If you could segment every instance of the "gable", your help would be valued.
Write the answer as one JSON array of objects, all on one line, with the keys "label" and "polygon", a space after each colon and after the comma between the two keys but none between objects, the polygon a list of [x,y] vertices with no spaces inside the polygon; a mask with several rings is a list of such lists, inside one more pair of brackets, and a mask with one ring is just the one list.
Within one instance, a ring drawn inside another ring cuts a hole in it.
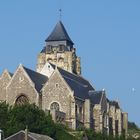
[{"label": "gable", "polygon": [[51,64],[47,62],[44,66],[40,73],[48,77],[49,78],[51,76],[55,69]]},{"label": "gable", "polygon": [[49,84],[52,88],[55,88],[56,85],[54,84],[58,84],[60,88],[61,87],[64,88],[62,89],[67,88],[69,92],[72,92],[72,90],[67,83],[63,78],[57,69],[56,68],[50,77],[48,81],[44,86],[42,90],[45,90]]},{"label": "gable", "polygon": [[30,78],[24,69],[22,65],[20,65],[14,74],[6,89],[6,99],[7,103],[9,103],[11,105],[15,104],[18,98],[22,96],[24,96],[28,99],[29,103],[34,103],[38,104],[38,95],[39,97],[37,90],[35,89],[35,85],[33,81]]},{"label": "gable", "polygon": [[28,80],[28,84],[33,87],[34,87],[34,83],[33,82],[25,71],[22,65],[19,65],[19,66],[13,76],[7,87],[11,86],[12,84],[15,88],[16,86],[17,85],[22,84],[26,81],[27,82]]},{"label": "gable", "polygon": [[4,70],[4,71],[1,76],[0,79],[0,80],[2,87],[6,87],[10,81],[12,77],[12,74],[9,73],[8,70]]},{"label": "gable", "polygon": [[70,109],[71,100],[73,100],[74,99],[73,92],[69,86],[60,74],[58,70],[56,69],[45,85],[42,90],[42,106],[43,110],[50,110],[53,103],[57,103],[59,106],[60,111],[66,113],[66,116],[70,116],[71,108]]},{"label": "gable", "polygon": [[6,99],[6,88],[9,83],[11,79],[11,77],[10,73],[6,70],[2,73],[0,80],[0,101],[5,101]]}]

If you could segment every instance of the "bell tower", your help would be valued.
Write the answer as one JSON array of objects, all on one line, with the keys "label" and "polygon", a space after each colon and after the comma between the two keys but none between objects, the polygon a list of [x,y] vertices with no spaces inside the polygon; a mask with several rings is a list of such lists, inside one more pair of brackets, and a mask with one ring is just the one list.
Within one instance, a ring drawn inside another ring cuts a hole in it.
[{"label": "bell tower", "polygon": [[46,43],[45,47],[42,50],[39,54],[38,56],[37,65],[37,72],[41,72],[42,69],[46,63],[47,62],[49,62],[56,65],[61,68],[72,73],[79,75],[81,74],[81,69],[80,56],[79,58],[76,54],[76,50],[73,46],[74,44],[72,40],[70,38],[62,22],[60,20],[56,25],[51,34],[49,35],[45,41]]}]

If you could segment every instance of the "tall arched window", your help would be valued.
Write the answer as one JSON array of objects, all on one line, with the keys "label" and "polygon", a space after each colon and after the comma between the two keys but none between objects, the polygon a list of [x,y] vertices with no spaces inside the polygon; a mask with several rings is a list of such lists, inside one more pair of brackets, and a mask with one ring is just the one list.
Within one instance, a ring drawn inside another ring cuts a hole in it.
[{"label": "tall arched window", "polygon": [[29,102],[28,98],[24,95],[20,95],[17,99],[16,98],[15,105],[22,105],[30,103]]},{"label": "tall arched window", "polygon": [[59,104],[57,102],[53,102],[50,107],[50,110],[54,110],[59,111],[60,109]]}]

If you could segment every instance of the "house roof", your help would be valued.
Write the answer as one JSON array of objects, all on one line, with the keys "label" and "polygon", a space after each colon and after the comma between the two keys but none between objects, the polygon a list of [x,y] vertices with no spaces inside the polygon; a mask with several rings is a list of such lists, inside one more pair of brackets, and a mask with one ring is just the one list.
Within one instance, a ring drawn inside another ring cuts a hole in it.
[{"label": "house roof", "polygon": [[36,90],[39,92],[40,92],[40,91],[46,82],[47,82],[48,78],[47,76],[46,78],[46,76],[32,70],[28,68],[24,67],[23,67],[25,71],[26,71],[28,75],[35,85]]},{"label": "house roof", "polygon": [[52,41],[68,41],[73,44],[74,44],[70,38],[62,22],[60,20],[56,25],[55,27],[51,33],[45,41],[47,42]]},{"label": "house roof", "polygon": [[103,91],[92,91],[94,92],[89,92],[89,95],[92,103],[95,104],[100,104],[102,97],[104,93]]},{"label": "house roof", "polygon": [[[34,133],[28,132],[28,139],[31,140],[54,140],[48,136]],[[25,140],[25,131],[22,130],[18,132],[17,133],[12,135],[9,137],[3,140]]]}]

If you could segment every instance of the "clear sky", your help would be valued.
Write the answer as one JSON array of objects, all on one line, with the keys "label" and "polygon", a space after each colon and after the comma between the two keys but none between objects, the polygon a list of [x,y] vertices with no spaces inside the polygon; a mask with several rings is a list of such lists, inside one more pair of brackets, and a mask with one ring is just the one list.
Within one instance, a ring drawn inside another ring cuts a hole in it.
[{"label": "clear sky", "polygon": [[15,0],[1,0],[0,3],[0,74],[6,67],[10,72],[14,72],[19,64],[20,62],[27,67],[34,69],[36,65],[37,55],[41,50],[45,44],[44,40],[45,40],[59,20],[59,14],[58,10],[62,7],[62,21],[75,45],[78,54],[82,60],[82,73],[93,85],[98,90],[105,89],[109,99],[119,100],[121,106],[123,110],[129,113],[129,120],[136,122],[140,127],[140,1],[138,0],[66,0]]}]

